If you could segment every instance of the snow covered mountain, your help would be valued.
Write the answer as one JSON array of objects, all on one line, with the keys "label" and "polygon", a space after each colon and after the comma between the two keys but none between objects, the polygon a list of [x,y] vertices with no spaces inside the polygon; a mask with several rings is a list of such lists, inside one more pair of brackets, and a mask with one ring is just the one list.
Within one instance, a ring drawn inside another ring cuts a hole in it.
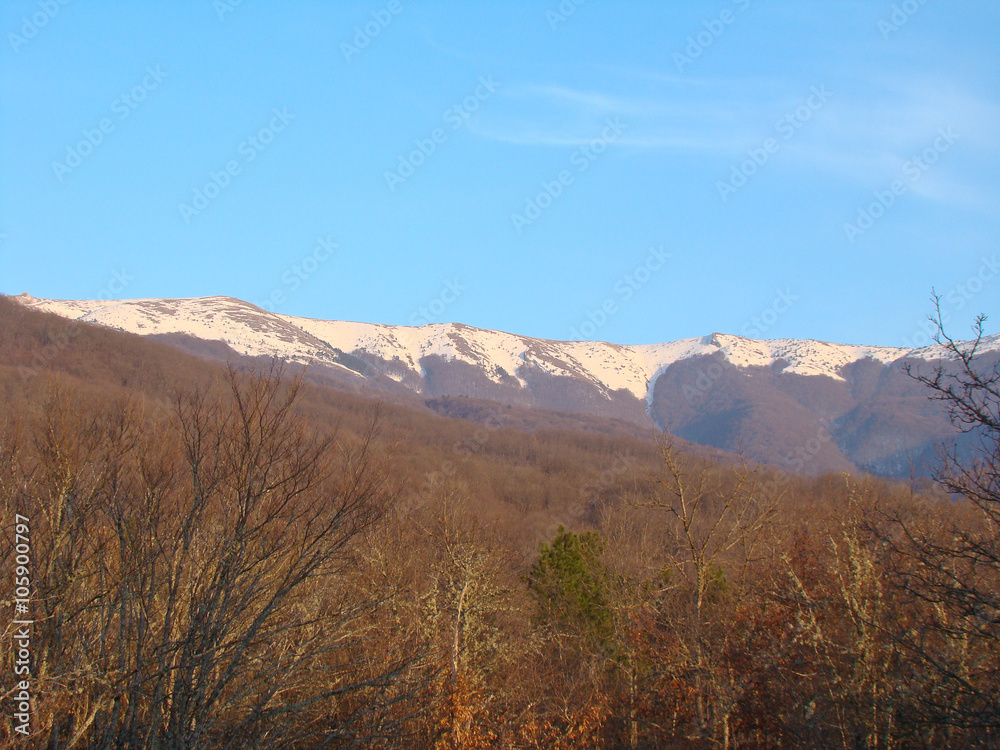
[{"label": "snow covered mountain", "polygon": [[[450,323],[412,327],[309,319],[273,313],[236,299],[225,297],[107,301],[62,301],[20,296],[13,299],[32,308],[141,335],[155,336],[191,349],[191,341],[220,342],[240,356],[275,357],[321,369],[333,380],[366,388],[426,396],[468,396],[506,403],[612,416],[667,429],[689,439],[727,449],[742,448],[762,459],[792,461],[797,446],[815,445],[814,436],[830,433],[803,468],[812,470],[861,466],[885,473],[900,473],[905,456],[928,449],[925,433],[944,434],[940,416],[928,412],[925,398],[901,372],[903,363],[941,358],[940,347],[917,349],[841,345],[809,340],[754,340],[723,333],[659,344],[630,346],[595,341],[557,342]],[[858,433],[857,424],[878,411],[881,394],[912,400],[903,411],[885,415],[891,428],[885,435],[885,420]],[[984,341],[984,352],[1000,352],[1000,335]],[[914,442],[912,419],[933,422],[922,426]],[[884,444],[871,445],[875,433]]]},{"label": "snow covered mountain", "polygon": [[[310,319],[272,313],[245,302],[227,297],[109,301],[70,301],[37,299],[24,294],[15,299],[32,308],[141,335],[178,334],[224,343],[243,356],[276,356],[288,361],[349,368],[341,362],[343,354],[363,355],[386,364],[379,371],[400,382],[409,374],[425,376],[423,359],[433,357],[473,365],[497,385],[512,380],[528,388],[527,370],[578,378],[592,384],[607,395],[622,390],[649,402],[657,379],[673,363],[693,357],[720,354],[725,361],[737,367],[771,367],[780,362],[785,374],[820,375],[843,381],[843,367],[866,358],[886,365],[907,358],[936,359],[942,355],[938,347],[919,349],[843,345],[807,340],[755,340],[723,333],[659,344],[629,346],[596,341],[568,342],[550,341],[452,323],[412,327]],[[987,347],[1000,350],[1000,335],[987,342]]]}]

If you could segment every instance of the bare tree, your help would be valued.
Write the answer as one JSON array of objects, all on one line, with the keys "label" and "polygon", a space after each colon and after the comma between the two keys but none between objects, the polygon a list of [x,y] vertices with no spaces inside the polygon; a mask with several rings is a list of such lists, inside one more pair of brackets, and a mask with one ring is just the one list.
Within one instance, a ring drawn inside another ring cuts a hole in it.
[{"label": "bare tree", "polygon": [[1000,736],[1000,363],[996,355],[983,351],[985,315],[975,319],[972,341],[958,342],[947,334],[942,323],[940,298],[935,296],[935,324],[942,357],[929,374],[912,367],[908,374],[930,390],[931,397],[942,402],[965,439],[942,450],[942,463],[933,478],[957,501],[945,522],[930,519],[914,524],[897,519],[895,537],[889,540],[896,555],[895,582],[908,596],[911,604],[895,637],[910,658],[915,679],[910,689],[906,719],[938,737],[967,746],[994,746]]},{"label": "bare tree", "polygon": [[[754,590],[755,569],[769,553],[768,537],[778,497],[763,490],[756,470],[743,463],[730,471],[689,461],[668,441],[661,443],[662,472],[656,479],[659,489],[651,499],[637,502],[638,506],[652,509],[661,515],[664,526],[664,573],[659,582],[658,626],[667,632],[677,651],[669,668],[693,690],[695,737],[727,749],[732,746],[730,717],[742,694],[743,678],[726,661],[737,641],[749,635],[737,626],[734,614],[744,606]],[[767,654],[756,655],[762,669],[770,659]]]},{"label": "bare tree", "polygon": [[40,688],[38,745],[93,748],[308,747],[340,746],[381,735],[380,710],[393,702],[395,680],[406,660],[389,665],[371,659],[361,622],[373,603],[355,595],[351,557],[354,538],[378,519],[390,498],[386,468],[376,450],[377,419],[356,439],[316,434],[296,409],[302,382],[283,382],[279,368],[244,375],[230,369],[224,390],[179,396],[172,432],[153,434],[136,403],[94,410],[57,393],[37,425],[32,455],[21,463],[18,486],[4,489],[35,520],[38,598],[37,677]]},{"label": "bare tree", "polygon": [[783,696],[781,723],[790,735],[817,745],[845,748],[893,748],[898,746],[895,690],[900,682],[897,667],[898,650],[884,632],[897,616],[894,600],[885,586],[886,570],[884,551],[870,528],[872,519],[881,513],[880,500],[866,483],[848,478],[845,506],[836,508],[826,535],[826,548],[814,551],[824,555],[824,574],[807,583],[786,554],[788,587],[779,597],[794,618],[794,648],[790,657],[777,666],[777,679],[798,687]]}]

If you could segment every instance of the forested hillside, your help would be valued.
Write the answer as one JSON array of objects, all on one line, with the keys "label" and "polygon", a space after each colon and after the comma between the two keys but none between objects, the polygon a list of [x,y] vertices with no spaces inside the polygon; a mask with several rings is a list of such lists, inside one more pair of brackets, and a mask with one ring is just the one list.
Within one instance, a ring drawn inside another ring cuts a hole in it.
[{"label": "forested hillside", "polygon": [[[6,571],[15,571],[17,523],[30,532],[32,686],[35,703],[29,746],[60,748],[566,748],[995,747],[1000,740],[999,372],[962,371],[924,384],[974,430],[983,450],[978,463],[942,463],[939,483],[900,484],[852,474],[802,477],[629,427],[552,414],[548,430],[518,411],[467,399],[382,403],[319,385],[273,363],[235,361],[227,368],[150,340],[42,314],[0,298],[0,494],[5,524],[0,550]],[[11,637],[1,641],[8,665],[18,657]]]}]

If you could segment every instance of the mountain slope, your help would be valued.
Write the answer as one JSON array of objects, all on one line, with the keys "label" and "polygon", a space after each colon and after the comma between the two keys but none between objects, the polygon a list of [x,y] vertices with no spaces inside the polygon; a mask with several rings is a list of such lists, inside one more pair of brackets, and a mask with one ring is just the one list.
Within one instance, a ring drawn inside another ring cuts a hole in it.
[{"label": "mountain slope", "polygon": [[[899,475],[952,431],[942,413],[926,403],[926,395],[903,372],[905,363],[927,363],[943,356],[939,346],[913,350],[793,340],[760,341],[721,333],[659,344],[629,346],[603,342],[556,342],[451,323],[412,327],[309,319],[272,313],[233,298],[96,301],[41,300],[25,295],[13,298],[28,307],[124,331],[171,340],[174,336],[224,344],[240,356],[279,358],[320,370],[335,382],[361,388],[426,397],[464,396],[520,406],[572,411],[630,420],[642,426],[666,428],[684,438],[727,450],[743,450],[753,458],[812,472],[862,467],[879,473]],[[1000,335],[983,342],[986,357],[1000,352]]]}]

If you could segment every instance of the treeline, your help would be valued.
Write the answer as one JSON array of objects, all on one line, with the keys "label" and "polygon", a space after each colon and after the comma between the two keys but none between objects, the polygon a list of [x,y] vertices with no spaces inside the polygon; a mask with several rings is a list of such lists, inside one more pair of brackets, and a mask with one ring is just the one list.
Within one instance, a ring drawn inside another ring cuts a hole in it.
[{"label": "treeline", "polygon": [[[70,342],[34,373],[18,374],[42,325],[0,328],[0,385],[18,399],[5,401],[0,429],[0,496],[6,521],[0,556],[13,582],[15,513],[30,519],[33,734],[22,746],[61,748],[804,748],[997,747],[1000,739],[1000,371],[981,371],[968,348],[950,343],[962,368],[919,376],[980,442],[979,460],[962,462],[946,455],[935,484],[917,488],[861,477],[794,478],[736,461],[715,461],[674,443],[581,434],[526,434],[496,426],[458,424],[306,386],[276,370],[227,372],[195,362],[175,376],[155,372],[182,362],[162,353],[128,364],[140,342],[86,329],[78,338],[108,335],[106,376],[94,378],[89,352]],[[10,626],[1,646],[12,677],[15,654]],[[11,745],[19,741],[8,718],[0,731]],[[10,678],[3,693],[8,709],[14,692]]]}]

